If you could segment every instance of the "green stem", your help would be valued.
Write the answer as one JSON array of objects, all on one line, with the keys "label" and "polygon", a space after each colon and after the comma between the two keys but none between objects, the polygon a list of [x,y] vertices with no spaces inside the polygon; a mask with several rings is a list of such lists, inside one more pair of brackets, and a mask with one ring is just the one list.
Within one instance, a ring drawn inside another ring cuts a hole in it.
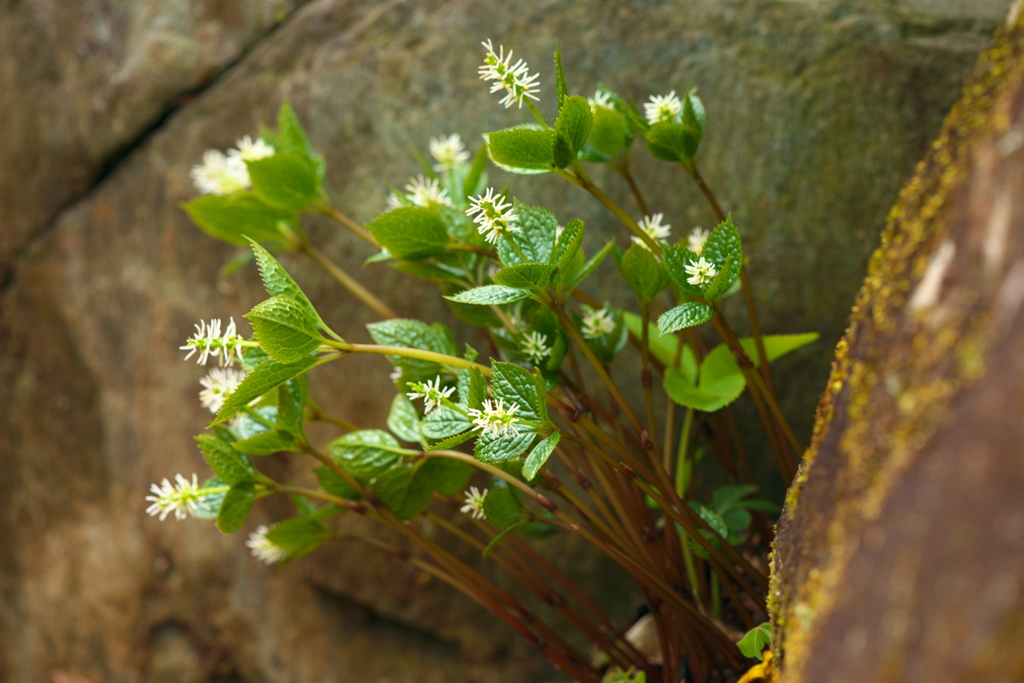
[{"label": "green stem", "polygon": [[660,257],[662,253],[661,245],[643,230],[639,226],[622,208],[595,185],[581,165],[577,162],[573,167],[576,172],[576,178],[572,182],[578,185],[593,196],[614,215],[635,235],[644,242],[644,243],[653,254]]},{"label": "green stem", "polygon": [[322,214],[328,216],[348,229],[362,239],[372,245],[379,248],[379,244],[372,234],[361,224],[339,212],[329,205],[323,205],[318,208]]},{"label": "green stem", "polygon": [[404,347],[364,344],[356,344],[337,341],[323,340],[326,345],[344,352],[353,353],[364,353],[380,355],[390,355],[432,361],[440,364],[463,369],[477,369],[486,377],[491,377],[491,369],[486,366],[460,358],[436,352]]},{"label": "green stem", "polygon": [[360,301],[382,317],[392,319],[399,317],[395,312],[353,278],[346,273],[323,254],[309,243],[304,241],[297,246],[298,251],[307,255]]}]

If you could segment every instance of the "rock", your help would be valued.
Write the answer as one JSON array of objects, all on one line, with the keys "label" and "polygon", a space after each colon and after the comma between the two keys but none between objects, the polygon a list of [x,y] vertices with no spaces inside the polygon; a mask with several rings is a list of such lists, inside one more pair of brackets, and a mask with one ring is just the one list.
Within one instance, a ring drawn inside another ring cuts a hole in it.
[{"label": "rock", "polygon": [[[353,3],[317,0],[270,32],[276,6],[288,11],[299,3],[209,3],[190,15],[184,4],[134,3],[117,10],[81,3],[48,23],[39,3],[7,3],[0,27],[4,89],[18,105],[0,109],[7,146],[0,146],[0,260],[12,262],[0,297],[0,452],[9,476],[0,477],[0,568],[5,609],[0,614],[0,679],[42,681],[54,670],[104,682],[221,676],[252,680],[551,680],[545,666],[511,631],[453,592],[390,560],[345,545],[281,569],[265,569],[247,555],[242,535],[226,537],[199,521],[161,523],[143,514],[148,485],[174,473],[206,472],[192,438],[209,420],[195,400],[202,369],[181,362],[180,345],[198,319],[240,317],[264,296],[252,268],[222,279],[216,272],[235,253],[194,228],[177,205],[195,195],[187,173],[209,146],[223,149],[272,120],[281,101],[288,96],[329,165],[328,185],[337,205],[358,220],[370,220],[382,209],[387,188],[418,172],[408,152],[433,136],[459,131],[468,142],[488,130],[525,120],[522,111],[504,111],[475,75],[485,37],[512,47],[542,75],[542,112],[552,113],[552,48],[559,41],[572,88],[587,95],[599,80],[637,98],[697,84],[711,115],[702,168],[758,256],[750,264],[768,331],[820,330],[824,339],[817,351],[778,366],[788,411],[808,414],[826,375],[826,362],[895,189],[924,149],[991,27],[982,20],[949,26],[930,16],[850,3],[664,3],[655,5],[511,3],[482,12],[471,3]],[[347,360],[315,374],[314,395],[337,414],[365,426],[379,424],[393,393],[385,362]],[[651,205],[681,232],[712,219],[694,189],[670,166],[653,162],[639,148],[635,164]],[[593,242],[621,232],[582,192],[493,172],[523,199],[586,220]],[[602,598],[619,622],[628,625],[635,588],[612,568],[572,544],[560,559],[585,590]],[[286,255],[283,260],[332,324],[358,340],[372,318],[305,262]],[[436,297],[408,298],[409,279],[378,264],[363,275],[402,315],[451,321]],[[309,232],[342,267],[357,273],[370,252],[348,234],[325,222],[309,221]],[[276,475],[309,476],[304,464],[277,455],[260,462]],[[246,530],[290,514],[286,501],[259,506]],[[596,175],[633,212],[639,211],[612,177]],[[617,301],[611,270],[603,270],[599,293]]]}]

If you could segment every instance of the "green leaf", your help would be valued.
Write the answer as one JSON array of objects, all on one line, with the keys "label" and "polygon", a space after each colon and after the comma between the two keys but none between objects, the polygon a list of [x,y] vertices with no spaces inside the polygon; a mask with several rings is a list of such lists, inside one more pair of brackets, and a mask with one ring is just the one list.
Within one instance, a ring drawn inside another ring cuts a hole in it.
[{"label": "green leaf", "polygon": [[551,212],[541,208],[514,201],[514,212],[518,218],[512,224],[520,230],[506,233],[527,259],[524,261],[506,239],[501,240],[495,245],[502,264],[506,266],[527,262],[536,263],[550,263],[557,227],[557,219]]},{"label": "green leaf", "polygon": [[688,282],[689,275],[686,271],[686,266],[697,263],[699,258],[695,253],[686,248],[669,244],[663,244],[663,261],[667,272],[674,283],[684,292],[694,297],[703,298],[704,294],[701,288]]},{"label": "green leaf", "polygon": [[560,274],[564,272],[572,262],[581,247],[584,234],[584,223],[578,219],[571,219],[558,239],[558,245],[552,257]]},{"label": "green leaf", "polygon": [[414,443],[418,443],[420,439],[419,428],[419,416],[415,407],[405,394],[399,393],[393,399],[386,423],[393,434],[404,441]]},{"label": "green leaf", "polygon": [[524,368],[516,364],[497,361],[491,358],[492,376],[491,388],[495,398],[503,400],[507,406],[512,403],[518,405],[517,415],[523,419],[535,422],[539,421],[543,410],[540,404],[544,399],[544,394],[539,394],[532,374]]},{"label": "green leaf", "polygon": [[534,263],[524,263],[505,267],[495,273],[493,279],[496,284],[519,289],[544,288],[556,267],[550,264]]},{"label": "green leaf", "polygon": [[449,450],[473,437],[475,433],[472,431],[465,431],[465,432],[454,435],[431,445],[428,450]]},{"label": "green leaf", "polygon": [[518,458],[530,448],[536,435],[533,431],[520,433],[514,436],[504,437],[487,434],[480,434],[474,446],[474,455],[479,461],[494,463]]},{"label": "green leaf", "polygon": [[398,465],[381,473],[371,487],[372,492],[386,507],[403,520],[413,519],[426,509],[431,500],[433,491],[428,476],[420,476],[419,468],[411,465]]},{"label": "green leaf", "polygon": [[559,110],[562,110],[563,102],[568,92],[566,80],[562,63],[560,52],[560,48],[556,44],[556,49],[554,55],[554,60],[556,76],[556,99]]},{"label": "green leaf", "polygon": [[445,250],[450,242],[445,224],[435,210],[422,207],[401,207],[381,215],[375,220],[367,224],[367,227],[380,244],[384,248],[395,258],[405,260],[418,260],[427,258]]},{"label": "green leaf", "polygon": [[560,433],[554,432],[548,437],[536,445],[527,458],[523,466],[522,473],[524,477],[527,481],[532,481],[541,468],[545,463],[558,444],[560,439]]},{"label": "green leaf", "polygon": [[462,195],[465,197],[475,196],[483,192],[486,181],[486,170],[488,157],[487,152],[487,146],[485,145],[480,147],[475,155],[469,171],[463,183],[462,190]]},{"label": "green leaf", "polygon": [[430,440],[447,439],[470,429],[471,424],[467,417],[458,412],[445,407],[433,411],[420,422],[420,432]]},{"label": "green leaf", "polygon": [[496,484],[489,489],[485,495],[482,507],[488,522],[498,528],[505,528],[516,522],[519,516],[520,508],[519,500],[514,496],[507,484],[503,486]]},{"label": "green leaf", "polygon": [[695,155],[704,133],[706,125],[706,114],[704,106],[701,100],[695,95],[695,88],[691,88],[686,94],[683,100],[682,123],[690,128],[694,133],[696,137],[696,143],[691,156]]},{"label": "green leaf", "polygon": [[[480,409],[484,401],[487,397],[487,384],[481,372],[475,367],[460,373],[460,380],[459,391],[460,399],[468,409]],[[463,376],[465,379],[465,387],[463,387]]]},{"label": "green leaf", "polygon": [[711,319],[714,314],[714,310],[709,304],[697,302],[687,302],[669,310],[660,316],[657,323],[660,335],[670,334],[679,330],[699,325]]},{"label": "green leaf", "polygon": [[350,500],[357,500],[361,497],[357,490],[331,469],[325,466],[314,469],[314,473],[320,486],[325,492],[338,497]]},{"label": "green leaf", "polygon": [[445,296],[446,299],[459,303],[481,305],[498,305],[516,302],[528,298],[531,293],[529,289],[521,289],[500,285],[487,285],[470,289],[453,296]]},{"label": "green leaf", "polygon": [[309,355],[296,362],[288,364],[282,364],[272,359],[266,360],[256,367],[226,399],[211,426],[229,419],[255,399],[276,388],[281,384],[302,374],[318,363],[318,359]]},{"label": "green leaf", "polygon": [[553,168],[553,140],[552,131],[521,127],[483,134],[491,160],[505,170],[516,173],[534,174],[550,172]]},{"label": "green leaf", "polygon": [[225,495],[218,514],[216,525],[219,530],[226,534],[234,533],[244,524],[247,519],[256,498],[255,488],[252,482],[244,481],[231,486]]},{"label": "green leaf", "polygon": [[207,463],[219,479],[230,486],[243,481],[254,481],[255,473],[247,458],[223,441],[210,434],[202,434],[195,437]]},{"label": "green leaf", "polygon": [[283,153],[260,159],[245,162],[248,170],[255,194],[267,204],[281,210],[293,212],[302,210],[320,199],[321,190],[315,169],[307,159],[290,154]]},{"label": "green leaf", "polygon": [[213,237],[232,244],[244,246],[250,238],[258,243],[281,238],[282,234],[278,225],[280,221],[293,221],[295,217],[294,213],[281,211],[268,205],[251,193],[235,193],[228,195],[207,195],[183,204],[182,207],[197,225]]},{"label": "green leaf", "polygon": [[[366,325],[367,329],[376,343],[382,345],[425,350],[448,355],[457,355],[457,350],[451,339],[450,335],[443,326],[430,326],[420,321],[411,319],[393,319]],[[419,379],[432,379],[442,371],[442,366],[435,361],[389,355],[389,360],[397,367],[403,369],[403,381],[415,381]]]},{"label": "green leaf", "polygon": [[627,121],[621,114],[613,109],[598,105],[592,108],[593,122],[588,142],[596,150],[610,157],[615,157],[624,149],[629,138],[629,130]]},{"label": "green leaf", "polygon": [[308,398],[308,375],[300,375],[300,376],[283,384],[278,387],[278,398],[277,402],[278,408],[275,425],[278,430],[297,436],[303,436],[303,413],[305,404]]},{"label": "green leaf", "polygon": [[619,264],[619,268],[627,284],[635,294],[640,302],[642,307],[646,307],[669,283],[669,276],[657,258],[646,249],[639,245],[633,244],[624,254]]},{"label": "green leaf", "polygon": [[[279,262],[265,248],[250,239],[250,245],[255,256],[264,286],[271,297],[280,296],[286,296],[298,302],[310,317],[317,321],[320,327],[327,329],[312,303]],[[246,358],[251,351],[246,349]]]},{"label": "green leaf", "polygon": [[736,643],[743,655],[763,661],[763,652],[765,648],[769,647],[772,641],[771,622],[766,622],[747,632],[741,640]]},{"label": "green leaf", "polygon": [[404,453],[397,440],[389,434],[380,430],[359,430],[342,436],[328,444],[327,451],[334,461],[355,478],[361,481],[368,481],[393,465]]},{"label": "green leaf", "polygon": [[465,462],[443,457],[432,457],[420,466],[420,476],[425,477],[431,487],[443,496],[454,496],[460,493],[466,486],[473,473],[474,468]]},{"label": "green leaf", "polygon": [[744,498],[756,492],[758,488],[756,485],[744,484],[735,484],[720,487],[713,492],[712,499],[712,506],[717,513],[722,515],[728,511]]},{"label": "green leaf", "polygon": [[743,264],[743,250],[740,236],[729,215],[726,220],[714,228],[705,243],[701,255],[710,262],[714,263],[717,269],[721,270],[730,256],[734,266],[731,279],[722,289],[723,293],[739,277],[739,269],[738,264]]},{"label": "green leaf", "polygon": [[667,394],[677,403],[684,406],[707,412],[713,412],[721,409],[736,400],[742,392],[745,386],[743,375],[732,375],[706,386],[697,387],[678,370],[667,370],[664,379],[664,387]]},{"label": "green leaf", "polygon": [[289,101],[285,100],[280,108],[277,121],[278,129],[275,146],[278,152],[296,155],[312,160],[315,156],[307,137]]},{"label": "green leaf", "polygon": [[559,107],[559,112],[554,129],[553,154],[554,165],[558,168],[565,168],[574,161],[579,150],[586,144],[592,125],[592,116],[590,106],[584,97],[577,96],[569,96],[564,98]]},{"label": "green leaf", "polygon": [[416,262],[400,261],[392,264],[392,267],[396,270],[413,275],[420,278],[442,282],[460,283],[464,282],[464,278],[440,267],[422,262]]},{"label": "green leaf", "polygon": [[232,446],[238,451],[251,455],[262,456],[295,449],[295,441],[291,434],[276,429],[263,432],[242,440],[234,442]]},{"label": "green leaf", "polygon": [[332,534],[330,528],[323,522],[317,519],[308,517],[300,517],[287,520],[277,524],[266,533],[267,540],[294,555],[302,555],[308,553],[331,538]]},{"label": "green leaf", "polygon": [[277,362],[285,364],[297,362],[306,357],[319,346],[322,340],[317,330],[317,320],[311,317],[301,303],[287,296],[276,296],[259,304],[244,316],[252,324],[256,338],[262,348]]},{"label": "green leaf", "polygon": [[[819,334],[815,332],[807,333],[783,335],[763,335],[762,339],[768,361],[771,362],[797,349],[807,345],[819,339]],[[759,367],[759,358],[757,353],[755,340],[751,337],[740,338],[740,344],[750,357],[755,365]]]},{"label": "green leaf", "polygon": [[216,519],[219,513],[222,503],[227,491],[227,484],[218,477],[213,477],[204,483],[200,488],[195,502],[196,506],[193,513],[196,518],[203,519]]},{"label": "green leaf", "polygon": [[695,155],[701,139],[701,133],[690,125],[684,123],[660,122],[650,127],[645,135],[649,152],[657,159],[673,162],[686,161],[690,159]]}]

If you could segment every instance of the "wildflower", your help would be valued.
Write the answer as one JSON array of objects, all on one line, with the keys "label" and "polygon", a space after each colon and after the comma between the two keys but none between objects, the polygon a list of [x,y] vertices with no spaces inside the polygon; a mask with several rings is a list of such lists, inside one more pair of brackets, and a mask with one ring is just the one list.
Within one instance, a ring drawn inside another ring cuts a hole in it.
[{"label": "wildflower", "polygon": [[151,491],[153,495],[148,496],[144,499],[152,503],[145,511],[152,516],[160,515],[160,521],[164,520],[170,512],[174,512],[176,519],[182,520],[196,513],[197,507],[196,502],[199,496],[199,487],[197,481],[197,475],[193,473],[191,482],[180,474],[176,474],[176,486],[171,484],[169,479],[163,478],[161,485],[151,484]]},{"label": "wildflower", "polygon": [[187,340],[185,345],[178,348],[182,350],[188,350],[185,360],[189,359],[196,351],[200,352],[197,364],[205,365],[210,356],[219,357],[221,365],[229,364],[236,359],[241,363],[243,337],[237,335],[234,321],[232,317],[223,335],[221,333],[221,319],[213,319],[208,323],[202,321],[196,325],[196,334]]},{"label": "wildflower", "polygon": [[267,538],[266,534],[273,529],[275,525],[269,527],[266,525],[260,525],[256,530],[250,534],[245,544],[250,550],[252,555],[268,565],[279,562],[288,557],[289,553],[287,550],[275,544]]},{"label": "wildflower", "polygon": [[386,209],[389,211],[402,207],[404,205],[401,197],[397,193],[392,191],[389,194],[386,200]]},{"label": "wildflower", "polygon": [[486,487],[482,493],[475,486],[471,486],[465,496],[465,504],[461,507],[460,512],[470,515],[473,519],[482,520],[486,518],[483,508],[483,504],[487,491]]},{"label": "wildflower", "polygon": [[644,104],[645,117],[651,125],[661,122],[676,122],[681,115],[682,111],[682,104],[679,98],[673,90],[667,95],[656,95],[650,97],[650,101]]},{"label": "wildflower", "polygon": [[547,345],[547,336],[536,331],[532,331],[525,334],[525,337],[521,345],[521,349],[524,355],[530,360],[535,363],[539,363],[551,354],[551,350]]},{"label": "wildflower", "polygon": [[518,220],[518,216],[511,210],[512,204],[508,202],[503,202],[501,195],[495,195],[493,188],[488,188],[485,194],[474,198],[470,198],[471,208],[466,211],[467,216],[473,217],[474,222],[478,224],[478,233],[485,235],[486,242],[495,243],[503,232],[522,232],[519,227],[511,225],[512,222]]},{"label": "wildflower", "polygon": [[586,339],[595,340],[614,331],[616,324],[609,310],[605,308],[597,310],[585,308],[583,313],[582,324],[582,334]]},{"label": "wildflower", "polygon": [[401,378],[403,374],[403,369],[400,367],[395,367],[393,371],[389,375],[390,380],[394,383],[397,383]]},{"label": "wildflower", "polygon": [[711,232],[698,226],[693,229],[688,237],[688,248],[699,256],[701,254],[707,240]]},{"label": "wildflower", "polygon": [[470,156],[464,147],[459,134],[453,134],[446,137],[432,138],[429,142],[429,151],[438,163],[433,166],[434,170],[440,172],[468,162]]},{"label": "wildflower", "polygon": [[[662,240],[668,237],[671,229],[671,224],[662,224],[663,214],[659,213],[650,216],[645,216],[639,221],[638,226],[649,236],[656,241]],[[632,241],[646,249],[648,246],[639,236],[632,236]]]},{"label": "wildflower", "polygon": [[430,380],[425,383],[420,382],[416,383],[409,383],[408,387],[415,390],[406,394],[411,401],[418,398],[424,398],[425,402],[425,414],[429,414],[433,409],[442,407],[443,403],[443,399],[447,399],[454,391],[456,387],[441,388],[441,382],[439,375],[434,380]]},{"label": "wildflower", "polygon": [[196,188],[201,192],[205,194],[223,195],[246,189],[251,185],[247,169],[243,161],[239,158],[226,156],[218,150],[211,149],[205,151],[203,155],[203,163],[192,167],[190,175]]},{"label": "wildflower", "polygon": [[518,404],[511,402],[506,410],[502,399],[498,398],[495,403],[488,399],[484,401],[483,410],[471,409],[468,412],[469,417],[474,418],[472,423],[486,434],[503,437],[518,435],[518,427],[514,424],[520,420],[513,415],[519,408]]},{"label": "wildflower", "polygon": [[685,272],[691,276],[686,279],[689,284],[700,286],[710,282],[719,273],[713,263],[708,262],[702,255],[699,260],[694,264],[684,266]]},{"label": "wildflower", "polygon": [[601,90],[596,90],[593,97],[587,99],[593,112],[595,107],[600,106],[608,108],[613,108],[614,105],[609,92]]},{"label": "wildflower", "polygon": [[238,159],[242,161],[253,161],[273,156],[276,149],[259,137],[254,143],[248,135],[247,135],[236,141],[236,149],[232,149],[228,151],[228,157]]},{"label": "wildflower", "polygon": [[201,404],[215,414],[221,409],[227,396],[232,393],[247,375],[244,371],[231,369],[215,368],[199,382],[204,388],[199,395]]},{"label": "wildflower", "polygon": [[453,205],[447,190],[441,188],[438,179],[427,179],[422,175],[418,175],[405,186],[405,200],[415,206],[428,207],[433,204],[439,204],[451,207]]},{"label": "wildflower", "polygon": [[503,46],[499,46],[499,53],[494,52],[491,41],[487,40],[481,44],[488,50],[484,63],[478,70],[481,79],[486,81],[495,80],[490,89],[491,94],[504,89],[508,92],[501,102],[507,108],[517,103],[521,109],[524,97],[539,101],[535,93],[540,90],[536,82],[540,74],[528,75],[528,65],[522,60],[518,60],[513,66],[512,61],[512,50],[505,56]]}]

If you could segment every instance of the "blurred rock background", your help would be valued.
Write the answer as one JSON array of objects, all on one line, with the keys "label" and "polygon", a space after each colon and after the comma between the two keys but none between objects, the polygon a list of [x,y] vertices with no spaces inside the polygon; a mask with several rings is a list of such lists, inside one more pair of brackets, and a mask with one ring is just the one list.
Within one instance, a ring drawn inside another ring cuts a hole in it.
[{"label": "blurred rock background", "polygon": [[[450,591],[385,558],[339,545],[282,569],[267,569],[248,556],[243,534],[225,538],[206,522],[160,522],[144,514],[146,489],[159,478],[206,469],[191,438],[209,420],[196,399],[202,372],[176,350],[200,318],[240,316],[263,297],[253,269],[222,278],[217,271],[235,252],[195,229],[177,205],[195,195],[187,173],[209,146],[224,149],[272,121],[282,98],[289,97],[329,167],[328,185],[338,206],[361,221],[381,211],[388,188],[418,171],[408,151],[437,135],[458,132],[474,147],[480,133],[523,120],[521,111],[504,111],[475,75],[486,37],[512,48],[542,75],[542,112],[553,113],[552,50],[560,43],[571,90],[588,95],[599,81],[642,102],[650,95],[697,85],[710,115],[701,157],[703,172],[748,241],[764,327],[770,332],[820,330],[823,342],[777,366],[785,406],[804,437],[853,296],[899,186],[921,156],[1008,3],[1004,0],[727,0],[476,3],[460,1],[131,0],[9,0],[0,7],[0,612],[0,681],[35,682],[78,676],[93,681],[558,681],[508,629]],[[379,424],[393,393],[383,362],[337,364],[317,374],[313,394],[356,423]],[[639,144],[634,159],[649,201],[680,232],[713,219],[684,175],[650,160]],[[600,236],[618,235],[613,221],[575,188],[493,173],[526,202],[553,207],[562,220],[580,216]],[[558,555],[569,573],[625,620],[636,598],[628,581],[572,544]],[[285,262],[335,327],[354,332],[373,319],[312,266],[286,256]],[[413,296],[412,280],[377,264],[365,276],[401,315],[451,321],[436,296]],[[332,224],[309,222],[309,231],[329,255],[354,272],[370,252]],[[287,504],[259,505],[246,530],[289,514]],[[592,293],[618,301],[612,269],[604,269]],[[302,469],[283,455],[263,461],[279,476]],[[635,211],[614,177],[595,177]]]}]

